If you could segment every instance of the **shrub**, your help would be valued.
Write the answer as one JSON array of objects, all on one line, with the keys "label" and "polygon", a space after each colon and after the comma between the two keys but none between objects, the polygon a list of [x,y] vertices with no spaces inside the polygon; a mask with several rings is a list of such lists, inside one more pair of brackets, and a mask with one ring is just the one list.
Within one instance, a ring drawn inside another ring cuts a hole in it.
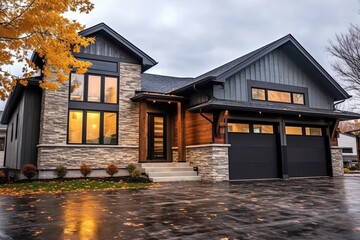
[{"label": "shrub", "polygon": [[24,164],[21,171],[24,176],[29,179],[33,178],[36,174],[36,169],[35,165],[31,164]]},{"label": "shrub", "polygon": [[127,168],[128,171],[131,175],[131,171],[132,172],[136,169],[138,168],[132,163],[131,163],[129,164],[128,164],[126,168]]},{"label": "shrub", "polygon": [[350,171],[350,169],[346,168],[344,168],[344,173],[349,173]]},{"label": "shrub", "polygon": [[115,164],[112,164],[108,165],[106,169],[106,173],[112,177],[117,173],[119,172],[119,169],[117,165]]},{"label": "shrub", "polygon": [[132,164],[127,165],[127,167],[126,167],[129,173],[130,177],[136,179],[140,177],[140,171],[135,165],[131,163]]},{"label": "shrub", "polygon": [[350,167],[350,170],[358,170],[358,167],[357,166],[354,166]]},{"label": "shrub", "polygon": [[92,171],[91,167],[87,164],[85,163],[83,163],[80,168],[80,171],[83,176],[86,177],[89,175],[90,175],[90,174]]},{"label": "shrub", "polygon": [[5,178],[6,176],[4,172],[2,171],[0,171],[0,178]]},{"label": "shrub", "polygon": [[136,168],[130,173],[130,177],[136,179],[140,177],[140,170]]},{"label": "shrub", "polygon": [[54,174],[59,178],[63,178],[67,175],[68,171],[66,167],[62,165],[60,165],[54,170]]}]

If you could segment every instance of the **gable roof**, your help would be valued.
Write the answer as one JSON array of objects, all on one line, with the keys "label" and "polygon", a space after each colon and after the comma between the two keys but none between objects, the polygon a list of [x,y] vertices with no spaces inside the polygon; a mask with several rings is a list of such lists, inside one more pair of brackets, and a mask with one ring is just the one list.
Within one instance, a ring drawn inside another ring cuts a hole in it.
[{"label": "gable roof", "polygon": [[182,87],[173,91],[172,93],[177,93],[190,88],[195,84],[202,82],[205,78],[211,78],[215,81],[224,82],[227,78],[258,60],[274,50],[282,46],[284,47],[286,51],[295,56],[296,59],[301,60],[304,66],[314,75],[316,80],[319,80],[321,85],[324,87],[334,96],[335,100],[343,100],[351,97],[326,71],[301,45],[291,34],[289,34],[275,41],[260,48],[234,60],[212,70],[195,78],[191,84]]},{"label": "gable roof", "polygon": [[103,22],[88,28],[78,33],[83,36],[90,36],[98,32],[104,32],[109,36],[117,43],[123,46],[137,57],[142,60],[143,70],[144,72],[158,63],[152,58],[144,52],[138,48],[129,41],[123,37]]}]

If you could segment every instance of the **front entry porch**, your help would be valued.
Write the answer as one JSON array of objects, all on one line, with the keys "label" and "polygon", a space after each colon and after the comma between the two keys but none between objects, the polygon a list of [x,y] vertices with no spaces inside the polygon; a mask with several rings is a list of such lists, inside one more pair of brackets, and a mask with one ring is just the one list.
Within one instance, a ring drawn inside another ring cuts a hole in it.
[{"label": "front entry porch", "polygon": [[[174,95],[151,93],[137,93],[131,100],[139,103],[139,162],[142,163],[167,162],[186,162],[185,135],[184,107],[182,101],[183,97]],[[172,150],[173,146],[179,150],[176,158],[173,157]]]}]

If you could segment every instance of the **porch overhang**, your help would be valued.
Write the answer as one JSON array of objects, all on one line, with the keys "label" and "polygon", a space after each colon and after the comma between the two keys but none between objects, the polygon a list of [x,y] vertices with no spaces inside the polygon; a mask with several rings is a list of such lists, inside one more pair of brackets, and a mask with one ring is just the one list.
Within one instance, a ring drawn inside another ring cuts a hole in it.
[{"label": "porch overhang", "polygon": [[258,112],[278,114],[289,115],[297,115],[313,117],[319,117],[336,119],[343,120],[360,119],[360,114],[352,112],[336,110],[317,109],[299,106],[287,105],[283,105],[268,103],[264,103],[244,102],[224,100],[215,99],[211,99],[210,101],[189,108],[188,111],[198,112],[203,111],[207,112],[211,112],[215,110],[234,110],[252,112]]},{"label": "porch overhang", "polygon": [[175,102],[179,102],[183,100],[183,96],[174,95],[170,94],[166,94],[149,92],[138,92],[131,98],[131,101],[136,102],[145,101],[143,100],[152,101],[164,101]]}]

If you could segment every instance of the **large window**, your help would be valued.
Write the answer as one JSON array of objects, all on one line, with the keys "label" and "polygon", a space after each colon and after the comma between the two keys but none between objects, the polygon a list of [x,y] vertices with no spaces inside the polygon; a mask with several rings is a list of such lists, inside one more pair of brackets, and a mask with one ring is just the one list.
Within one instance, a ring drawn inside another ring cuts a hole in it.
[{"label": "large window", "polygon": [[304,95],[303,93],[299,93],[283,91],[267,89],[257,88],[251,88],[251,98],[254,100],[266,101],[275,102],[287,103],[304,105],[305,104]]},{"label": "large window", "polygon": [[115,112],[90,111],[84,110],[69,110],[68,142],[74,144],[117,144],[117,113]]},{"label": "large window", "polygon": [[112,104],[117,104],[118,100],[118,77],[103,76],[91,74],[83,75],[72,73],[70,79],[70,101],[77,101],[92,102]]}]

